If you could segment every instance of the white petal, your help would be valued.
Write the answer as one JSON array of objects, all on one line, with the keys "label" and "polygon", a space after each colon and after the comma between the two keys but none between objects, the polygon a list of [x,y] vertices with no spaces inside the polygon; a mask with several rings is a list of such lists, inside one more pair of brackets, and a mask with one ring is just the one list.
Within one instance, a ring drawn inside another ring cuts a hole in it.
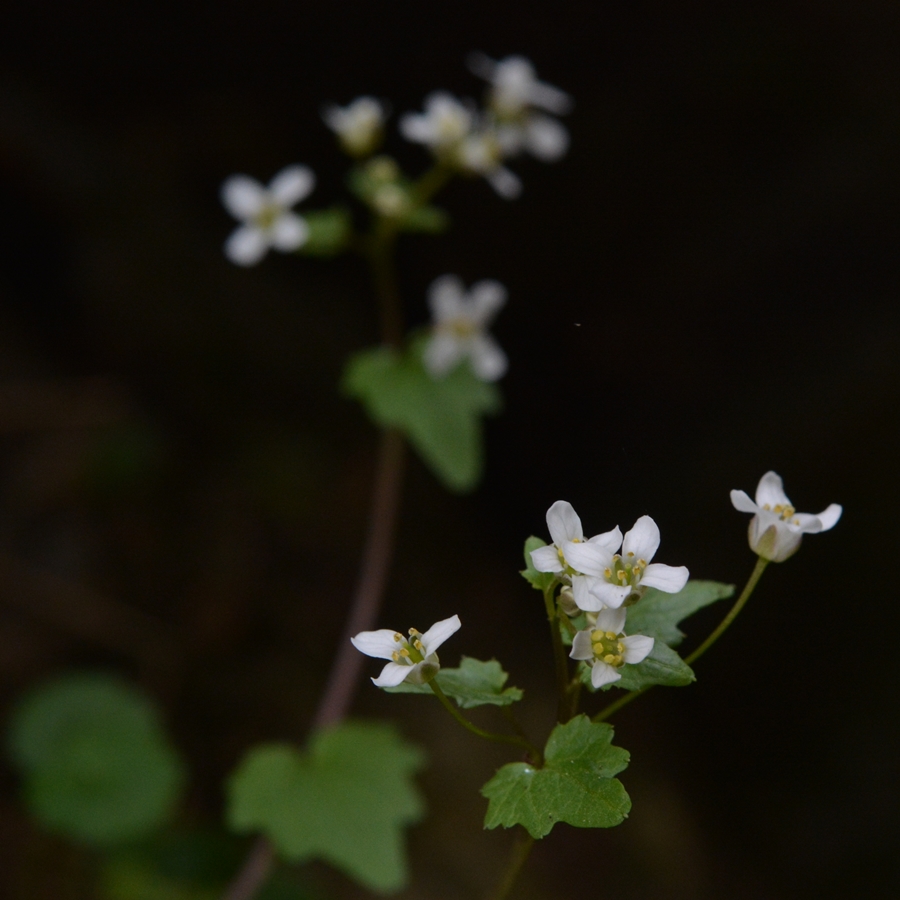
[{"label": "white petal", "polygon": [[430,629],[423,634],[421,639],[424,646],[426,656],[434,652],[453,634],[462,626],[458,614],[435,623]]},{"label": "white petal", "polygon": [[621,633],[624,628],[627,614],[626,610],[621,608],[617,609],[606,608],[600,611],[597,616],[596,623],[596,628],[616,634]]},{"label": "white petal", "polygon": [[522,182],[514,173],[502,166],[498,166],[485,173],[485,178],[498,195],[508,200],[515,199],[522,193]]},{"label": "white petal", "polygon": [[561,563],[557,549],[555,545],[549,545],[537,549],[531,552],[532,563],[535,569],[540,572],[552,572],[554,573],[563,571],[563,567]]},{"label": "white petal", "polygon": [[409,675],[413,673],[416,667],[390,662],[383,669],[378,678],[372,678],[372,683],[379,687],[392,687],[397,685],[404,681]]},{"label": "white petal", "polygon": [[535,81],[532,85],[529,92],[529,99],[532,105],[540,107],[556,114],[564,114],[570,111],[573,105],[571,97],[565,92],[560,89],[540,81]]},{"label": "white petal", "polygon": [[432,336],[423,353],[423,363],[426,369],[434,376],[439,378],[445,375],[458,364],[465,354],[465,344],[449,334],[438,332]]},{"label": "white petal", "polygon": [[255,180],[245,175],[235,175],[228,178],[223,184],[220,191],[220,198],[223,204],[231,215],[240,220],[246,220],[251,219],[259,213],[267,199],[267,193],[264,187]]},{"label": "white petal", "polygon": [[842,506],[838,504],[832,504],[825,510],[817,515],[822,524],[822,530],[827,531],[834,527],[842,515]]},{"label": "white petal", "polygon": [[526,129],[526,145],[529,151],[538,159],[545,162],[553,162],[563,157],[567,152],[569,145],[568,131],[560,122],[547,116],[537,115],[532,115],[528,121]]},{"label": "white petal", "polygon": [[749,513],[755,513],[759,511],[759,507],[743,490],[731,490],[730,494],[731,502],[736,510]]},{"label": "white petal", "polygon": [[429,144],[433,142],[434,138],[434,129],[431,121],[421,114],[412,113],[408,113],[401,116],[398,125],[400,131],[403,137],[411,142]]},{"label": "white petal", "polygon": [[440,323],[459,318],[467,318],[465,307],[465,288],[461,279],[457,275],[447,274],[437,278],[432,282],[427,291],[427,299],[434,321]]},{"label": "white petal", "polygon": [[649,562],[653,557],[659,547],[660,539],[659,529],[655,522],[650,516],[644,515],[637,520],[634,526],[625,536],[622,548],[623,556],[629,556],[633,554],[637,559],[642,559]]},{"label": "white petal", "polygon": [[585,660],[593,658],[593,651],[590,636],[591,629],[586,629],[578,632],[574,635],[571,650],[569,655],[571,659]]},{"label": "white petal", "polygon": [[593,687],[598,689],[603,686],[621,679],[621,674],[613,667],[600,661],[595,661],[591,673],[591,680]]},{"label": "white petal", "polygon": [[778,505],[791,505],[783,489],[783,482],[780,476],[773,471],[768,471],[761,479],[758,485],[755,497],[757,505],[761,507],[767,505],[772,508]]},{"label": "white petal", "polygon": [[685,566],[675,567],[662,564],[650,564],[641,574],[640,582],[642,586],[651,587],[669,593],[677,593],[683,589],[689,578],[689,571]]},{"label": "white petal", "polygon": [[247,225],[236,229],[227,240],[224,247],[224,251],[229,260],[237,265],[246,266],[255,265],[265,256],[269,248],[269,243],[266,236],[262,230],[254,226]]},{"label": "white petal", "polygon": [[491,382],[497,380],[505,374],[508,368],[508,360],[506,354],[493,338],[488,335],[480,334],[472,337],[469,342],[469,354],[473,370],[480,380]]},{"label": "white petal", "polygon": [[554,543],[560,547],[567,541],[583,539],[582,523],[571,504],[566,501],[556,501],[548,510],[546,516],[547,526]]},{"label": "white petal", "polygon": [[395,638],[396,632],[389,629],[380,629],[382,630],[362,632],[351,638],[351,642],[356,649],[368,656],[391,660],[393,654],[401,645]]},{"label": "white petal", "polygon": [[563,553],[568,564],[579,573],[601,577],[605,575],[605,571],[611,566],[611,556],[602,545],[585,542],[566,541],[562,546]]},{"label": "white petal", "polygon": [[315,184],[315,176],[311,169],[306,166],[294,165],[286,168],[279,172],[272,180],[269,186],[269,192],[273,201],[282,207],[289,208],[310,194]]},{"label": "white petal", "polygon": [[785,520],[784,524],[791,532],[810,533],[817,533],[823,530],[822,523],[819,517],[815,515],[806,513],[796,513],[790,519]]},{"label": "white petal", "polygon": [[279,251],[288,252],[295,250],[302,246],[308,238],[309,230],[307,223],[303,218],[293,213],[284,212],[270,225],[269,238],[272,246]]},{"label": "white petal", "polygon": [[627,664],[634,664],[639,663],[645,659],[651,652],[655,642],[654,638],[642,635],[627,636],[621,641],[625,646],[623,657]]},{"label": "white petal", "polygon": [[468,299],[469,312],[473,323],[482,326],[486,326],[503,306],[507,298],[507,292],[504,285],[494,279],[484,279],[473,284],[469,290]]},{"label": "white petal", "polygon": [[591,588],[598,579],[588,576],[572,576],[572,584],[573,598],[577,607],[585,611],[596,612],[603,609],[603,605],[591,592]]},{"label": "white petal", "polygon": [[608,552],[611,556],[617,552],[622,542],[622,533],[617,525],[615,528],[609,531],[590,538],[587,543],[598,545]]},{"label": "white petal", "polygon": [[618,609],[626,598],[632,591],[631,586],[626,586],[614,585],[604,580],[599,580],[592,590],[592,594],[605,606],[614,609]]}]

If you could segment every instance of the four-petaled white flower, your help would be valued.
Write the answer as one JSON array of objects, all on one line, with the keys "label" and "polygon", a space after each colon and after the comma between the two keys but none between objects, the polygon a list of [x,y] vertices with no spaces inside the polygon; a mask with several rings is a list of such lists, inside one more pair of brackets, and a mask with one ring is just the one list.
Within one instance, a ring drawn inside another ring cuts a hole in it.
[{"label": "four-petaled white flower", "polygon": [[829,530],[836,524],[843,512],[840,504],[832,504],[817,515],[797,512],[784,492],[782,478],[773,471],[769,471],[761,479],[757,487],[755,502],[742,490],[732,490],[730,494],[732,503],[737,510],[754,514],[749,526],[749,541],[751,549],[765,559],[776,562],[784,561],[796,552],[800,545],[803,533],[815,533]]},{"label": "four-petaled white flower", "polygon": [[[573,560],[573,556],[579,556],[580,548],[588,547],[600,560],[609,557],[620,547],[622,536],[618,526],[610,531],[585,540],[581,520],[568,501],[557,501],[547,510],[546,521],[553,543],[531,552],[532,563],[538,571],[558,574],[571,584],[573,599],[577,607],[584,609],[600,609],[590,592],[602,582],[595,572],[585,572]],[[594,556],[589,556],[589,562],[593,560]]]},{"label": "four-petaled white flower", "polygon": [[473,284],[467,294],[462,281],[456,275],[444,275],[434,281],[428,289],[428,301],[433,317],[433,334],[423,352],[423,365],[433,375],[439,378],[445,376],[467,356],[476,376],[485,381],[496,381],[506,372],[508,363],[505,353],[486,331],[487,326],[506,301],[506,290],[498,281],[483,280]]},{"label": "four-petaled white flower", "polygon": [[564,126],[554,118],[535,111],[535,107],[556,114],[564,114],[571,109],[572,100],[564,91],[538,80],[532,63],[522,56],[511,56],[497,62],[480,53],[472,53],[469,58],[469,68],[490,83],[488,106],[495,120],[497,138],[506,156],[511,156],[525,150],[544,162],[552,162],[562,157],[567,151],[569,142],[568,133]]},{"label": "four-petaled white flower", "polygon": [[358,157],[366,156],[374,151],[380,143],[387,113],[383,104],[376,99],[369,96],[360,96],[345,107],[330,104],[323,109],[322,116],[328,127],[336,133],[343,148],[348,154]]},{"label": "four-petaled white flower", "polygon": [[624,631],[627,610],[621,609],[603,609],[597,614],[595,626],[574,634],[570,658],[587,661],[592,667],[591,682],[595,689],[621,679],[620,669],[623,665],[639,663],[649,655],[654,645],[654,638],[642,635],[625,636]]},{"label": "four-petaled white flower", "polygon": [[481,130],[467,135],[460,144],[457,150],[458,164],[463,171],[483,176],[498,194],[505,199],[515,199],[521,194],[522,184],[518,176],[501,164],[505,153],[500,132],[496,130]]},{"label": "four-petaled white flower", "polygon": [[458,614],[436,623],[423,634],[413,628],[409,628],[408,637],[388,629],[360,633],[350,639],[355,648],[366,655],[377,658],[390,660],[377,678],[372,678],[373,683],[380,687],[393,687],[404,681],[420,684],[430,681],[439,670],[440,666],[436,651],[445,641],[462,626]]},{"label": "four-petaled white flower", "polygon": [[475,117],[471,109],[447,92],[435,91],[427,96],[424,105],[426,110],[422,113],[408,113],[402,116],[399,122],[400,131],[407,140],[425,145],[440,157],[454,154],[465,137],[472,131],[475,121]]},{"label": "four-petaled white flower", "polygon": [[229,260],[238,265],[250,266],[259,262],[271,248],[286,252],[296,250],[306,242],[309,230],[305,219],[291,211],[291,207],[304,198],[313,190],[315,179],[313,172],[306,166],[294,165],[284,169],[275,176],[267,188],[247,175],[233,175],[224,182],[221,189],[221,200],[231,215],[244,223],[228,237],[224,250]]}]

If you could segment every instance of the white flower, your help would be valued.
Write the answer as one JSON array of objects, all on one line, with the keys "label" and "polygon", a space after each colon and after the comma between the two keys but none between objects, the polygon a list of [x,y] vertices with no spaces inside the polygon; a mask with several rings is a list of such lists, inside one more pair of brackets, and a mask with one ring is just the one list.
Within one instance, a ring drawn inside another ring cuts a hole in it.
[{"label": "white flower", "polygon": [[243,224],[232,233],[224,247],[226,256],[235,264],[249,266],[258,263],[271,248],[286,252],[296,250],[306,242],[308,235],[308,226],[302,217],[290,211],[292,206],[307,196],[313,189],[315,182],[314,174],[309,168],[301,165],[294,165],[284,169],[275,176],[267,188],[247,175],[233,175],[224,182],[221,189],[221,200],[228,211]]},{"label": "white flower", "polygon": [[439,157],[455,152],[462,141],[473,130],[474,116],[472,110],[447,92],[437,91],[428,95],[425,100],[425,111],[421,113],[408,113],[401,117],[399,124],[400,131],[407,140],[426,145]]},{"label": "white flower", "polygon": [[377,678],[371,679],[375,685],[381,687],[393,687],[404,681],[421,684],[431,680],[441,667],[435,651],[454,633],[462,626],[458,614],[436,623],[423,634],[413,628],[409,628],[408,639],[398,632],[385,629],[360,633],[351,638],[351,642],[360,652],[372,657],[390,660]]},{"label": "white flower", "polygon": [[738,511],[754,513],[749,526],[749,541],[751,549],[763,558],[776,562],[784,561],[796,552],[800,545],[803,533],[815,533],[832,529],[842,515],[842,506],[833,503],[817,515],[797,513],[784,492],[782,478],[773,471],[769,471],[761,479],[757,487],[755,503],[744,491],[731,490],[731,502]]},{"label": "white flower", "polygon": [[621,679],[620,669],[623,665],[640,663],[649,655],[655,643],[654,638],[642,635],[627,636],[623,633],[626,617],[626,609],[603,609],[597,614],[595,626],[578,632],[573,639],[570,658],[587,661],[592,666],[591,681],[594,689]]},{"label": "white flower", "polygon": [[585,540],[581,521],[571,504],[565,501],[557,501],[547,510],[546,521],[553,543],[531,552],[532,563],[538,571],[555,573],[571,584],[573,600],[577,607],[585,609],[600,609],[591,595],[592,589],[599,585],[601,579],[593,572],[587,573],[573,561],[573,557],[585,558],[580,548],[590,548],[588,559],[589,568],[597,569],[591,565],[592,553],[600,560],[604,560],[618,549],[622,540],[622,534],[618,527],[610,531]]},{"label": "white flower", "polygon": [[462,281],[456,275],[444,275],[435,280],[428,289],[428,301],[433,317],[433,334],[423,353],[423,364],[432,375],[439,378],[445,376],[467,356],[476,376],[485,381],[496,381],[507,371],[508,362],[504,352],[485,329],[506,300],[506,291],[503,285],[494,280],[483,280],[473,284],[467,294]]},{"label": "white flower", "polygon": [[531,62],[522,56],[511,56],[497,62],[480,53],[474,53],[469,58],[469,68],[490,83],[488,105],[496,121],[498,139],[506,156],[514,155],[525,150],[544,162],[556,161],[567,152],[569,141],[568,132],[562,124],[552,117],[533,111],[537,108],[557,114],[564,114],[570,110],[572,104],[570,96],[559,89],[538,80]]},{"label": "white flower", "polygon": [[576,604],[585,611],[597,611],[606,607],[617,609],[631,596],[636,600],[650,587],[669,593],[676,593],[684,587],[690,575],[687,568],[650,563],[659,546],[660,532],[654,520],[646,515],[639,518],[632,529],[626,533],[620,554],[616,543],[591,541],[571,544],[565,552],[569,565],[586,575],[594,576],[588,587],[588,594],[576,595]]},{"label": "white flower", "polygon": [[332,104],[325,107],[322,113],[323,118],[328,127],[336,133],[343,148],[352,156],[362,157],[372,153],[380,143],[387,113],[384,105],[376,99],[369,96],[360,96],[345,107]]},{"label": "white flower", "polygon": [[499,195],[505,199],[514,199],[521,194],[522,184],[518,176],[502,165],[504,151],[497,132],[486,130],[468,134],[459,145],[456,156],[458,165],[465,171],[483,176]]}]

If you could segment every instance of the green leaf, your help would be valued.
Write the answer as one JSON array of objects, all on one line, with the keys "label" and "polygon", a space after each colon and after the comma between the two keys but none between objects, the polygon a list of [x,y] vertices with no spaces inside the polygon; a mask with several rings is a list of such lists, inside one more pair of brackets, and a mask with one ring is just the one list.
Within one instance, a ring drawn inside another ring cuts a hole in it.
[{"label": "green leaf", "polygon": [[435,234],[439,234],[445,231],[449,225],[449,216],[444,210],[434,206],[416,206],[400,219],[400,225],[403,231]]},{"label": "green leaf", "polygon": [[509,827],[520,823],[535,838],[541,838],[550,832],[556,822],[565,822],[576,827],[611,827],[621,823],[630,811],[631,802],[621,783],[613,777],[626,768],[629,760],[628,752],[611,744],[613,728],[603,723],[594,724],[584,714],[555,727],[545,748],[545,763],[543,769],[521,762],[504,765],[480,791],[489,801],[484,828]]},{"label": "green leaf", "polygon": [[153,705],[138,690],[114,677],[98,674],[72,675],[35,690],[22,701],[11,720],[8,741],[11,756],[24,777],[25,798],[30,811],[43,826],[88,844],[107,846],[127,843],[151,833],[169,822],[185,778],[185,767],[164,733]]},{"label": "green leaf", "polygon": [[348,210],[339,206],[328,209],[304,212],[303,216],[309,229],[307,240],[300,248],[300,252],[306,255],[321,257],[332,257],[346,249],[353,232],[352,219]]},{"label": "green leaf", "polygon": [[[447,696],[451,697],[464,709],[485,705],[505,706],[521,700],[523,693],[521,689],[513,687],[504,688],[508,675],[497,660],[483,661],[463,656],[459,668],[441,668],[434,679]],[[399,685],[384,689],[391,693],[412,693],[433,695],[431,688],[426,684],[414,684],[403,682]]]},{"label": "green leaf", "polygon": [[411,342],[406,352],[402,355],[386,347],[365,350],[352,357],[345,370],[342,386],[347,394],[361,401],[372,419],[383,427],[400,429],[440,480],[451,490],[462,492],[473,489],[480,478],[483,464],[481,416],[496,412],[501,404],[497,386],[479,380],[465,361],[444,378],[436,379],[424,369],[421,359],[427,335]]},{"label": "green leaf", "polygon": [[677,626],[680,622],[700,609],[722,599],[727,599],[734,594],[734,586],[712,581],[692,580],[677,594],[668,594],[652,588],[634,605],[628,608],[626,634],[643,634],[652,636],[674,648],[686,637]]},{"label": "green leaf", "polygon": [[521,576],[531,584],[534,588],[543,592],[551,585],[556,577],[554,573],[547,573],[536,571],[531,558],[531,552],[541,547],[546,546],[546,542],[535,536],[531,536],[525,540],[524,549],[524,557],[526,568],[520,571]]},{"label": "green leaf", "polygon": [[425,808],[411,777],[424,764],[420,750],[402,740],[392,728],[382,725],[348,722],[316,735],[306,753],[287,745],[269,744],[252,749],[228,783],[228,821],[236,832],[262,831],[273,843],[280,854],[290,862],[301,862],[316,857],[326,860],[365,887],[383,893],[401,888],[407,881],[407,863],[403,839],[403,827],[421,818]]},{"label": "green leaf", "polygon": [[[684,686],[696,680],[693,671],[681,658],[678,653],[660,640],[656,640],[650,653],[642,662],[632,665],[625,665],[619,669],[622,679],[603,686],[601,690],[605,691],[611,688],[621,688],[628,691],[639,690],[652,685],[673,686]],[[595,690],[590,682],[590,666],[583,662],[579,668],[583,682],[591,691]]]}]

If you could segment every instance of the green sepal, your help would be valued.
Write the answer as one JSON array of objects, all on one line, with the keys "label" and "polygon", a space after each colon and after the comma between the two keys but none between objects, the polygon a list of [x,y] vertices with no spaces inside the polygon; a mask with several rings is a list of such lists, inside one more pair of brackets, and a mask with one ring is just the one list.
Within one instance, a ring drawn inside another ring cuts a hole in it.
[{"label": "green sepal", "polygon": [[629,761],[628,751],[612,745],[613,729],[604,723],[594,724],[582,714],[567,723],[555,726],[545,749],[545,762],[542,768],[522,762],[504,765],[480,791],[489,801],[484,823],[484,828],[523,826],[537,840],[551,831],[557,821],[580,827],[610,827],[620,824],[630,812],[631,802],[623,786],[614,776],[626,768]]},{"label": "green sepal", "polygon": [[478,380],[466,360],[440,380],[427,372],[422,364],[422,354],[429,337],[421,336],[412,340],[403,354],[384,346],[354,354],[345,368],[342,385],[346,394],[362,402],[371,418],[384,428],[396,428],[403,432],[435,475],[451,490],[463,492],[473,489],[480,479],[483,463],[481,416],[497,412],[501,404],[500,392],[496,385]]},{"label": "green sepal", "polygon": [[[442,668],[433,679],[448,697],[454,699],[461,708],[466,709],[484,705],[507,706],[522,699],[523,691],[515,687],[503,687],[509,677],[497,660],[483,661],[463,656],[459,668]],[[403,682],[395,687],[384,688],[391,693],[410,693],[434,695],[428,684],[415,684]]]},{"label": "green sepal", "polygon": [[346,249],[353,235],[353,224],[351,215],[345,207],[335,206],[327,209],[304,212],[303,216],[309,229],[308,238],[298,251],[305,255],[319,257],[333,257]]},{"label": "green sepal", "polygon": [[7,745],[14,763],[23,775],[26,806],[42,825],[80,842],[103,847],[122,845],[147,836],[170,822],[185,780],[185,765],[166,736],[153,703],[134,687],[115,677],[100,673],[69,675],[34,690],[21,701],[10,722]]},{"label": "green sepal", "polygon": [[543,592],[551,586],[556,577],[554,573],[539,572],[534,566],[531,557],[531,552],[542,547],[546,546],[546,542],[535,536],[530,536],[525,541],[523,554],[526,568],[519,572],[534,588]]},{"label": "green sepal", "polygon": [[[621,676],[620,680],[605,685],[599,689],[605,691],[611,688],[620,688],[628,691],[639,690],[653,685],[670,686],[684,686],[694,681],[695,676],[692,670],[681,658],[678,653],[660,640],[656,640],[650,653],[641,663],[624,665],[618,670]],[[582,680],[591,691],[597,690],[591,685],[591,667],[583,661],[579,667]]]},{"label": "green sepal", "polygon": [[228,781],[228,825],[237,832],[262,831],[286,861],[297,863],[320,857],[371,891],[388,892],[403,888],[409,877],[403,834],[404,827],[422,818],[425,807],[411,776],[424,765],[421,750],[403,740],[392,727],[374,723],[346,722],[314,736],[306,752],[285,744],[265,744],[252,749]]},{"label": "green sepal", "polygon": [[671,594],[650,588],[637,603],[628,608],[625,634],[642,634],[651,636],[671,647],[678,646],[686,635],[676,626],[683,620],[699,610],[719,600],[729,598],[734,594],[735,586],[713,581],[691,580],[679,593]]}]

